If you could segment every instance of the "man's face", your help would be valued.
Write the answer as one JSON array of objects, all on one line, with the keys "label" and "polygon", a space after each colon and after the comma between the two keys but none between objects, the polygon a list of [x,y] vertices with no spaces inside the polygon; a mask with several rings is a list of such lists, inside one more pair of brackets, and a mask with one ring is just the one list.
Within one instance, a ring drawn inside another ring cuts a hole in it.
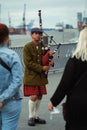
[{"label": "man's face", "polygon": [[39,41],[41,37],[41,33],[37,32],[33,32],[35,33],[31,34],[32,39],[35,41]]}]

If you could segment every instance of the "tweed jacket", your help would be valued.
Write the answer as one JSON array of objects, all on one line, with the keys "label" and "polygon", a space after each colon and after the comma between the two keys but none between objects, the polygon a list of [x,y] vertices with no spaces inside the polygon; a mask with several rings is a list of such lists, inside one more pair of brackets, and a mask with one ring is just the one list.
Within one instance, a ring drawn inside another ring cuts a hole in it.
[{"label": "tweed jacket", "polygon": [[34,45],[34,43],[32,42],[28,43],[24,46],[24,51],[23,55],[25,67],[24,76],[23,81],[24,85],[28,85],[37,86],[46,85],[48,83],[47,76],[45,73],[44,71],[43,73],[41,62],[42,64],[42,55],[41,57],[42,53],[42,48],[40,43],[39,42],[38,46]]}]

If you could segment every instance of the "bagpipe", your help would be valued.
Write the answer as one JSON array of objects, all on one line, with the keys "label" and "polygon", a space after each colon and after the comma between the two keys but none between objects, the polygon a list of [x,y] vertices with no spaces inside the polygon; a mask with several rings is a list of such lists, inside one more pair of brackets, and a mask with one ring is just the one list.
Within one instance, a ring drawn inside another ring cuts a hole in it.
[{"label": "bagpipe", "polygon": [[[41,37],[41,42],[40,40],[42,47],[42,64],[43,66],[48,65],[49,65],[49,62],[53,59],[54,55],[57,51],[58,49],[59,51],[60,46],[62,44],[59,43],[58,45],[57,43],[53,38],[53,36],[49,36],[46,32],[43,31],[42,26],[42,21],[41,14],[41,10],[38,11],[39,21],[39,25],[42,32]],[[50,50],[51,45],[52,41],[56,46],[57,47],[53,50],[55,51]],[[48,42],[48,37],[50,40],[49,45]],[[58,50],[58,59],[59,57],[59,52]],[[54,66],[54,65],[53,64],[53,66]]]}]

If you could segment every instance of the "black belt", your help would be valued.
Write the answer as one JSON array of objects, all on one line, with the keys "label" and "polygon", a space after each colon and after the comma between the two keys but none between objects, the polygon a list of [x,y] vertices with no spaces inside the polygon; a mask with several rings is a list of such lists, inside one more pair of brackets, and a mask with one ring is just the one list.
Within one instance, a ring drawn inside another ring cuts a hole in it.
[{"label": "black belt", "polygon": [[23,98],[18,98],[14,96],[8,99],[6,100],[21,100]]},{"label": "black belt", "polygon": [[22,100],[22,98],[18,98],[14,96],[10,98],[5,100],[4,103],[6,103],[13,100],[19,101],[17,100]]}]

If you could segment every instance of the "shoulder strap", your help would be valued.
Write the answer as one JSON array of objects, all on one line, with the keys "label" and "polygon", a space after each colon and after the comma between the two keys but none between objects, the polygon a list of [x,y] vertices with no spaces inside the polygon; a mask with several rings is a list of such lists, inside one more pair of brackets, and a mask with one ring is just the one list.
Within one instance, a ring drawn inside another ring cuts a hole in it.
[{"label": "shoulder strap", "polygon": [[10,72],[11,72],[11,68],[0,58],[0,64]]},{"label": "shoulder strap", "polygon": [[87,77],[87,69],[81,76],[77,82],[75,84],[73,88],[69,91],[68,95],[72,94],[73,90],[78,87],[80,86],[78,85],[81,85],[83,80],[84,83],[85,77]]}]

